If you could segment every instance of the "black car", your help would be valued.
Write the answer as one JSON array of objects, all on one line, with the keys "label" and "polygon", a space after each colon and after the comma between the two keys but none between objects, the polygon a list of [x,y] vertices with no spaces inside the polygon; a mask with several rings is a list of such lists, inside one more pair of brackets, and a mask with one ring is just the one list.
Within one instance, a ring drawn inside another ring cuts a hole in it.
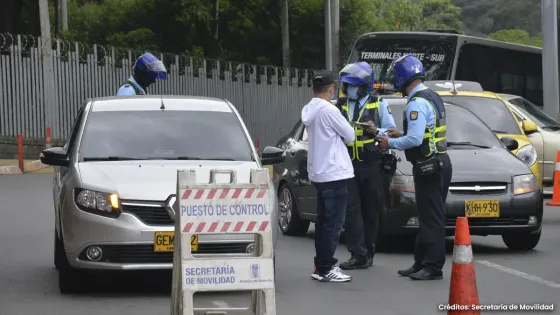
[{"label": "black car", "polygon": [[[542,192],[534,175],[527,166],[509,151],[517,149],[518,144],[516,140],[509,138],[499,139],[484,122],[468,109],[456,105],[446,104],[448,150],[453,166],[453,175],[447,200],[447,217],[446,224],[448,237],[454,235],[456,217],[461,216],[468,216],[471,235],[502,235],[503,240],[510,249],[528,250],[533,249],[540,240],[543,213]],[[287,235],[304,235],[316,215],[316,190],[307,177],[306,165],[307,149],[307,133],[300,120],[288,135],[279,140],[277,146],[285,151],[285,162],[274,166],[274,180],[278,188],[279,204],[279,225],[282,232]],[[398,158],[397,169],[394,175],[386,175],[384,185],[386,201],[380,213],[380,230],[379,241],[389,240],[398,236],[415,235],[418,228],[418,220],[416,215],[414,185],[412,174],[412,165],[406,161],[403,151],[389,150]],[[391,108],[398,129],[402,131],[402,117],[406,98],[392,96],[386,98]]]}]

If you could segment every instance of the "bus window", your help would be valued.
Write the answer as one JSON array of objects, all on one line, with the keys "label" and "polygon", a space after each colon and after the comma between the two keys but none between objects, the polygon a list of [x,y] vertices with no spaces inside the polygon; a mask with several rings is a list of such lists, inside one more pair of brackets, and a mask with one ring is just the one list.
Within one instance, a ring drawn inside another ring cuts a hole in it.
[{"label": "bus window", "polygon": [[484,90],[489,91],[498,91],[499,78],[496,64],[499,64],[499,54],[496,48],[475,44],[464,44],[461,48],[458,59],[458,64],[455,79],[456,80],[472,81],[480,83]]},{"label": "bus window", "polygon": [[407,54],[413,54],[423,63],[426,75],[426,80],[444,80],[449,79],[457,40],[456,36],[444,37],[446,36],[420,35],[416,34],[412,35],[402,34],[397,35],[393,34],[378,34],[372,37],[363,37],[357,41],[348,62],[368,61],[374,70],[376,83],[385,83],[387,70],[391,62],[401,56]]}]

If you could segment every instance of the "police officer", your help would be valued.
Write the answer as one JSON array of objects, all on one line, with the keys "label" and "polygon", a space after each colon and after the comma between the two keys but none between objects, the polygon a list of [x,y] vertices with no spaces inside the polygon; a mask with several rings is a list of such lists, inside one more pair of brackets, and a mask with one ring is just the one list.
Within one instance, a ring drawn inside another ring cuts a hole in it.
[{"label": "police officer", "polygon": [[167,71],[162,61],[161,61],[150,53],[145,53],[136,60],[133,69],[133,75],[125,83],[121,85],[117,92],[117,96],[142,95],[148,94],[147,89],[151,84],[155,83],[156,79],[167,80]]},{"label": "police officer", "polygon": [[351,255],[349,260],[340,264],[340,268],[345,270],[354,269],[365,269],[372,266],[375,253],[375,241],[378,229],[378,217],[380,201],[383,197],[382,185],[383,181],[383,153],[376,142],[374,137],[384,134],[386,128],[395,128],[395,123],[387,102],[381,98],[371,95],[374,82],[374,71],[366,61],[346,65],[340,72],[340,80],[342,84],[342,91],[347,97],[346,103],[341,106],[342,113],[348,121],[355,122],[368,123],[368,127],[355,126],[356,140],[347,144],[348,151],[352,161],[355,177],[348,185],[349,196],[345,224],[345,233],[347,248]]},{"label": "police officer", "polygon": [[446,115],[443,101],[438,94],[427,88],[423,83],[425,75],[422,63],[416,58],[411,55],[406,55],[394,61],[389,70],[394,76],[394,85],[396,89],[409,99],[403,117],[403,132],[396,130],[387,130],[388,137],[380,137],[380,147],[404,150],[407,160],[413,164],[413,175],[415,186],[415,194],[419,224],[419,231],[417,235],[414,254],[414,263],[410,268],[397,271],[400,275],[409,277],[415,280],[433,280],[442,279],[442,269],[445,262],[445,203],[452,175],[452,165],[449,157],[446,152],[447,148],[446,133]]}]

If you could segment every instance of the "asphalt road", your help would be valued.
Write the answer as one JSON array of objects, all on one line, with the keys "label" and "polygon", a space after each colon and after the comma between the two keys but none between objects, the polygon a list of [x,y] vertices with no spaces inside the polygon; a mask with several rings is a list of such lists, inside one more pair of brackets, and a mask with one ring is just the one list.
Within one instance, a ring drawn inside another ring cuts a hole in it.
[{"label": "asphalt road", "polygon": [[[63,296],[58,292],[56,271],[53,265],[53,217],[51,187],[51,175],[28,174],[0,176],[0,315],[75,315],[86,314],[107,315],[111,314],[128,315],[169,314],[170,273],[129,276],[100,280],[95,291],[85,295]],[[313,240],[311,235],[299,238],[281,237],[277,255],[277,315],[328,315],[351,314],[413,315],[447,314],[438,310],[438,305],[447,303],[449,294],[449,279],[451,264],[452,240],[449,240],[448,259],[443,281],[417,282],[396,275],[397,269],[410,266],[412,255],[408,248],[377,254],[374,269],[353,271],[354,281],[346,284],[318,283],[308,279],[312,270]],[[509,252],[499,237],[473,238],[473,246],[479,295],[482,304],[556,303],[554,312],[514,312],[518,314],[560,314],[560,239],[560,208],[546,207],[543,239],[535,251],[521,253]],[[338,252],[339,259],[347,259],[347,253],[342,243]]]}]

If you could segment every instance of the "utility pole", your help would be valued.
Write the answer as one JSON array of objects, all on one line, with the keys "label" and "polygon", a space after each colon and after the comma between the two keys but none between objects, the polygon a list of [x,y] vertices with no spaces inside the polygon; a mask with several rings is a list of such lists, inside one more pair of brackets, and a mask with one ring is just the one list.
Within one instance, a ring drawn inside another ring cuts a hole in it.
[{"label": "utility pole", "polygon": [[44,91],[44,101],[45,123],[44,130],[50,127],[54,131],[53,138],[60,136],[54,125],[55,115],[55,103],[54,94],[55,88],[54,81],[53,60],[52,49],[51,32],[49,16],[48,0],[35,0],[39,2],[39,11],[41,31],[41,37],[39,41],[39,46],[43,73]]},{"label": "utility pole", "polygon": [[332,17],[331,10],[331,0],[325,0],[324,3],[325,7],[324,11],[325,23],[324,22],[325,28],[325,55],[326,59],[325,60],[326,64],[325,68],[331,71],[333,70],[332,49],[332,24],[331,15]]},{"label": "utility pole", "polygon": [[287,69],[291,67],[290,58],[291,60],[290,52],[289,19],[289,11],[288,0],[281,0],[281,17],[282,39],[283,61],[283,67]]},{"label": "utility pole", "polygon": [[559,91],[560,86],[558,73],[559,69],[558,56],[558,41],[557,18],[557,0],[541,0],[541,19],[543,39],[542,56],[543,78],[543,110],[548,114],[555,118],[559,118],[559,110],[560,102]]},{"label": "utility pole", "polygon": [[332,49],[333,71],[340,71],[340,49],[339,45],[340,13],[340,0],[332,0],[332,6],[331,10],[332,15],[331,20],[332,18]]},{"label": "utility pole", "polygon": [[60,8],[60,28],[63,30],[67,30],[68,28],[68,0],[58,0]]}]

